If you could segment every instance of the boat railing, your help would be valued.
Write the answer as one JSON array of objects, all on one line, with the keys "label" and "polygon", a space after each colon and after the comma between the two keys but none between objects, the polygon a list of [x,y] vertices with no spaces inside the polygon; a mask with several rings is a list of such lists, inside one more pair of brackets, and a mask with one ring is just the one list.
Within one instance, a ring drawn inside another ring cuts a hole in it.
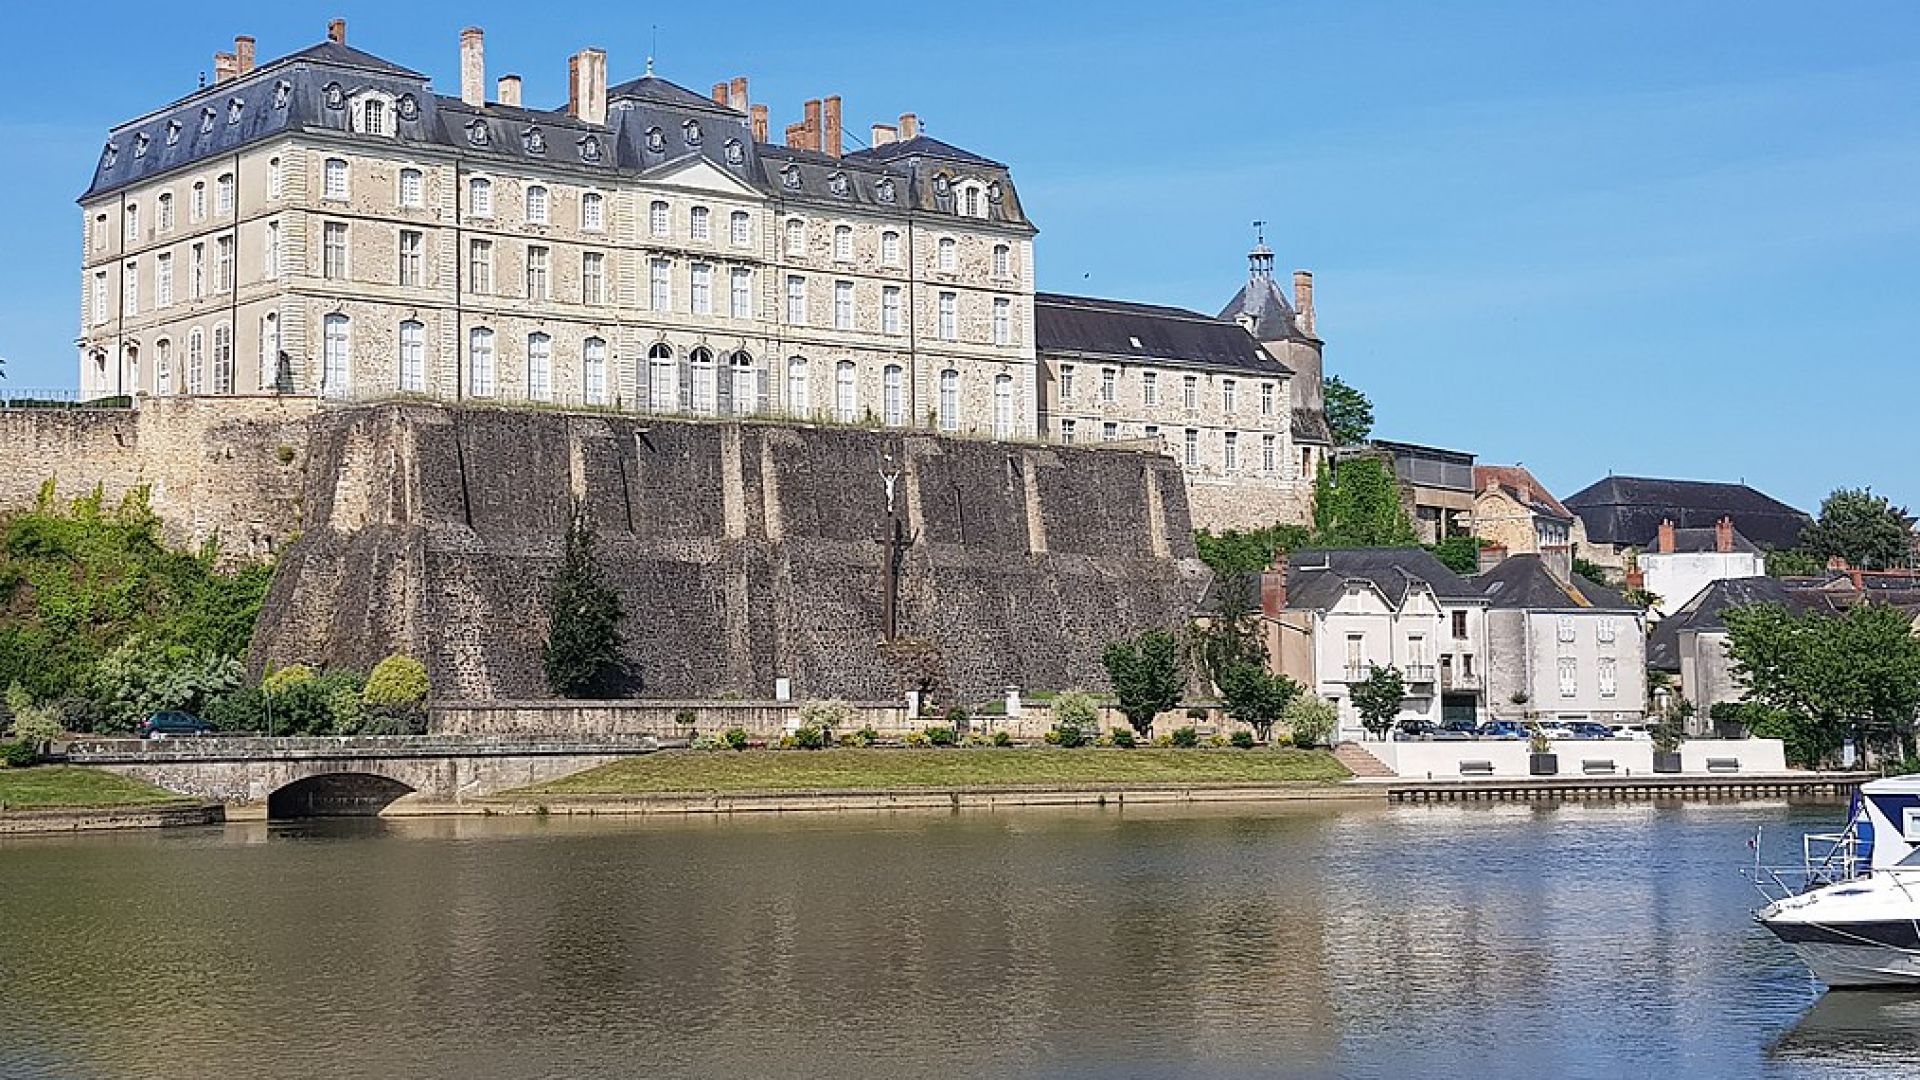
[{"label": "boat railing", "polygon": [[1751,843],[1756,859],[1747,876],[1767,900],[1771,902],[1863,876],[1868,868],[1863,858],[1863,847],[1853,827],[1849,826],[1841,832],[1805,834],[1802,838],[1802,863],[1798,866],[1765,865],[1761,861],[1761,832],[1757,831]]}]

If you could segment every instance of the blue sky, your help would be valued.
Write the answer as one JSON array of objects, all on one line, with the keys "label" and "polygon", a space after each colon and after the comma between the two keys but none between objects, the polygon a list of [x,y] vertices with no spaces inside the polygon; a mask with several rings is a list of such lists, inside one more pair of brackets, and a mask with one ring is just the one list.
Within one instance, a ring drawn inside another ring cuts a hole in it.
[{"label": "blue sky", "polygon": [[728,6],[638,5],[583,19],[537,4],[162,5],[94,4],[87,19],[112,29],[95,61],[76,63],[68,12],[37,6],[10,16],[17,46],[0,75],[0,253],[0,350],[15,388],[73,384],[80,193],[109,126],[185,94],[237,32],[256,35],[263,60],[321,40],[328,16],[347,17],[351,43],[431,74],[441,92],[457,91],[457,32],[472,23],[488,30],[489,75],[523,74],[529,105],[564,101],[566,55],[588,44],[607,48],[614,80],[639,73],[657,24],[659,73],[696,90],[743,73],[781,130],[808,97],[843,94],[849,134],[915,110],[935,135],[1007,162],[1038,225],[1040,287],[1217,310],[1242,282],[1252,219],[1264,218],[1282,269],[1312,268],[1328,367],[1373,396],[1382,436],[1472,450],[1489,462],[1522,461],[1562,496],[1608,473],[1744,480],[1812,511],[1832,486],[1865,484],[1920,509],[1912,436],[1920,396],[1920,4],[1856,2],[1826,10],[1773,2],[1139,4],[797,5],[740,0]]}]

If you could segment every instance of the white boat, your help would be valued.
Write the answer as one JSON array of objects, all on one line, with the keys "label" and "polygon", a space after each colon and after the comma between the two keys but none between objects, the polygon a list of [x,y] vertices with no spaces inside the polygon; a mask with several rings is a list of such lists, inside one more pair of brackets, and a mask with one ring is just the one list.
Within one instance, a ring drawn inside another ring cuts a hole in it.
[{"label": "white boat", "polygon": [[1755,880],[1773,901],[1755,914],[1757,920],[1799,955],[1817,978],[1831,987],[1920,987],[1920,775],[1869,781],[1855,793],[1844,832],[1806,836],[1798,888],[1789,887],[1781,871],[1755,866]]}]

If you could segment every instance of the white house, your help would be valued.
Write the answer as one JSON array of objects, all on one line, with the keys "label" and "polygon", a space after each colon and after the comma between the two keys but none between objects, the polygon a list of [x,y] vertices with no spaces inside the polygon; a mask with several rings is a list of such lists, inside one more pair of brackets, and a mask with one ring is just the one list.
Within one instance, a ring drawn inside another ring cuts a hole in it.
[{"label": "white house", "polygon": [[1653,549],[1638,555],[1638,567],[1644,576],[1645,588],[1656,597],[1655,612],[1662,618],[1676,611],[1716,581],[1745,579],[1766,576],[1764,553],[1737,531],[1731,518],[1724,517],[1712,528],[1676,529],[1672,521],[1661,522]]},{"label": "white house", "polygon": [[1475,579],[1490,606],[1487,613],[1487,642],[1491,657],[1488,691],[1491,712],[1498,718],[1551,723],[1590,721],[1610,724],[1640,722],[1645,706],[1646,635],[1644,615],[1618,593],[1576,575],[1563,579],[1549,571],[1538,555],[1511,556]]}]

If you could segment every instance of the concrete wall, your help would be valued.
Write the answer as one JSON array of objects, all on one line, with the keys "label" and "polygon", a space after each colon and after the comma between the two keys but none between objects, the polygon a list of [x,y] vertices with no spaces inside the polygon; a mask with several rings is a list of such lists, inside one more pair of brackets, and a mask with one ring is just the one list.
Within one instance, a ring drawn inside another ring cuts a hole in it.
[{"label": "concrete wall", "polygon": [[1714,581],[1765,576],[1764,556],[1757,552],[1705,552],[1665,553],[1650,551],[1638,555],[1638,564],[1645,576],[1645,588],[1660,599],[1655,609],[1663,616],[1675,612]]},{"label": "concrete wall", "polygon": [[[1528,776],[1530,751],[1524,740],[1481,740],[1465,742],[1392,742],[1367,744],[1367,749],[1403,778],[1459,779],[1462,775],[1460,767],[1462,761],[1491,762],[1496,777]],[[1681,744],[1682,773],[1709,774],[1708,759],[1732,759],[1739,762],[1737,773],[1775,773],[1787,771],[1782,742],[1774,739],[1746,739],[1738,740],[1696,740]],[[1612,761],[1617,775],[1652,775],[1654,744],[1649,741],[1621,740],[1559,740],[1552,743],[1552,752],[1558,756],[1558,776],[1583,776],[1585,761]]]}]

